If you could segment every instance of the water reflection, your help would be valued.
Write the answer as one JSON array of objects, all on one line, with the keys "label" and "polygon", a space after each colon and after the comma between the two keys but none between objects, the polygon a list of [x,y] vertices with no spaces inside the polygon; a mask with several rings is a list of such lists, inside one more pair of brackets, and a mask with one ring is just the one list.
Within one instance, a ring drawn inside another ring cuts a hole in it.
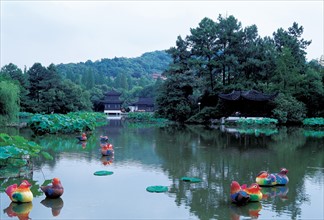
[{"label": "water reflection", "polygon": [[[41,137],[35,137],[34,141],[45,147],[55,157],[54,161],[36,160],[34,166],[54,175],[59,175],[66,179],[64,185],[69,191],[70,195],[64,197],[64,202],[69,205],[67,210],[59,215],[64,219],[85,217],[87,211],[92,214],[87,219],[107,218],[106,207],[110,207],[109,217],[114,218],[125,218],[149,219],[156,218],[173,219],[221,219],[254,218],[275,219],[277,215],[284,219],[297,219],[322,218],[323,213],[322,209],[311,210],[323,205],[323,198],[317,195],[323,192],[324,160],[324,138],[308,138],[303,134],[304,128],[278,127],[278,132],[270,135],[241,134],[237,136],[233,134],[199,126],[171,126],[159,128],[149,127],[124,126],[120,124],[110,124],[94,131],[89,138],[85,149],[81,149],[76,143],[74,135],[48,135]],[[285,167],[290,170],[289,177],[290,181],[287,187],[277,187],[263,188],[265,198],[259,203],[251,203],[244,207],[233,207],[229,199],[230,190],[229,186],[232,180],[244,183],[253,183],[260,170],[277,170],[281,167]],[[118,158],[102,156],[99,148],[100,144],[100,135],[108,133],[116,147],[114,151]],[[153,182],[153,184],[170,185],[169,192],[158,197],[145,193],[145,187]],[[109,165],[113,162],[111,168],[119,174],[108,179],[95,177],[91,174],[103,165]],[[93,187],[96,193],[85,191],[88,203],[82,203],[78,198],[79,192],[90,186],[104,185],[110,190],[100,190],[100,187]],[[179,180],[183,176],[190,176],[202,178],[202,182],[195,184],[190,184]],[[41,216],[43,207],[38,201],[33,210],[33,215],[37,217]],[[101,202],[99,194],[107,198],[118,198],[118,200]],[[36,170],[34,179],[43,182],[43,176]],[[168,211],[159,208],[159,213],[155,210],[146,208],[157,204]],[[125,205],[130,208],[125,211]],[[143,207],[142,203],[148,206]]]},{"label": "water reflection", "polygon": [[87,142],[83,141],[79,141],[77,144],[81,146],[83,150],[84,149],[85,149],[87,145]]},{"label": "water reflection", "polygon": [[9,217],[18,217],[19,220],[29,220],[29,214],[31,211],[33,207],[32,202],[24,203],[19,203],[11,202],[9,206],[5,209],[3,210],[8,216]]},{"label": "water reflection", "polygon": [[263,195],[262,199],[264,200],[273,199],[277,197],[283,201],[284,201],[288,200],[288,196],[287,196],[289,189],[287,186],[276,186],[274,187],[262,187],[261,191]]},{"label": "water reflection", "polygon": [[241,217],[245,218],[248,217],[252,219],[258,219],[260,214],[261,209],[262,211],[262,206],[260,202],[251,202],[244,206],[239,206],[233,205],[231,206],[231,210],[230,219],[233,220],[237,220],[241,219]]},{"label": "water reflection", "polygon": [[60,214],[62,207],[63,209],[64,203],[62,198],[50,199],[52,198],[45,198],[45,199],[41,201],[41,204],[48,208],[51,208],[52,214],[54,216],[58,216]]},{"label": "water reflection", "polygon": [[100,160],[102,163],[102,164],[106,166],[107,165],[109,165],[113,163],[114,157],[115,156],[112,155],[108,156],[102,156],[100,159]]}]

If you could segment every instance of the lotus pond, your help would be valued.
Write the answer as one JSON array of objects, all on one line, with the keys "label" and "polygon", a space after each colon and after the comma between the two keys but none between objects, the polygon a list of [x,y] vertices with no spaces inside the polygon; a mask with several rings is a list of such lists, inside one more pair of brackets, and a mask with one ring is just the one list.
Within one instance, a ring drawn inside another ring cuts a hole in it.
[{"label": "lotus pond", "polygon": [[[313,130],[297,127],[292,128],[280,127],[261,129],[241,129],[226,127],[209,129],[198,126],[176,126],[158,127],[136,124],[131,124],[118,120],[96,129],[88,136],[88,141],[79,143],[74,134],[49,134],[36,137],[30,129],[22,129],[4,128],[0,131],[12,135],[20,135],[44,147],[44,150],[53,156],[54,160],[47,160],[42,157],[33,162],[33,173],[20,173],[21,177],[1,178],[1,210],[0,219],[166,219],[324,219],[324,136],[322,130]],[[239,207],[230,203],[229,194],[231,181],[235,180],[242,184],[249,184],[255,182],[255,177],[262,169],[277,173],[281,167],[287,168],[290,181],[287,186],[262,188],[264,196],[261,202],[250,203],[245,206]],[[34,200],[30,203],[20,204],[12,203],[3,190],[10,184],[18,183],[25,178],[33,185]],[[39,190],[39,186],[55,177],[60,178],[65,190],[60,199],[46,199],[44,194]],[[114,150],[114,156],[102,156],[100,152],[100,135],[108,135]],[[145,188],[156,185],[168,187],[168,191],[159,193],[148,192]],[[94,175],[95,171],[112,171],[112,175],[102,176]],[[194,183],[180,180],[184,177],[198,178],[202,180]],[[11,171],[13,176],[17,176],[17,170]]]}]

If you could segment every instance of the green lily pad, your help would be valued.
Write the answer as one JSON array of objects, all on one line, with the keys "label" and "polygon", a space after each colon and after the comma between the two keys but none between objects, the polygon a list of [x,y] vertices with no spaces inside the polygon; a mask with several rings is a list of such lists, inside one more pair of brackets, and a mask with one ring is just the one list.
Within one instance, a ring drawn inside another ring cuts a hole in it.
[{"label": "green lily pad", "polygon": [[100,176],[112,175],[114,173],[111,171],[107,171],[103,170],[101,171],[97,171],[93,174],[95,175]]},{"label": "green lily pad", "polygon": [[193,183],[197,183],[203,181],[199,178],[189,177],[182,177],[181,180],[187,182]]},{"label": "green lily pad", "polygon": [[150,186],[145,189],[149,192],[154,192],[159,193],[168,191],[168,187],[167,186],[163,186],[157,185],[159,186]]}]

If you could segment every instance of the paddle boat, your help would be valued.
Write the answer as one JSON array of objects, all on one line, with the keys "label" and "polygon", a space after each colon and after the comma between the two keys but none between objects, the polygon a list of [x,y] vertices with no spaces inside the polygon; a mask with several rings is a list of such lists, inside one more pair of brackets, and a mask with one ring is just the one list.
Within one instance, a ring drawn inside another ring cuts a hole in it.
[{"label": "paddle boat", "polygon": [[286,174],[288,173],[288,170],[285,168],[281,168],[280,172],[278,173],[270,173],[266,171],[262,171],[257,175],[256,179],[256,183],[261,186],[273,186],[280,185],[282,186],[288,184],[289,180]]},{"label": "paddle boat", "polygon": [[45,186],[41,186],[41,190],[45,193],[46,197],[51,198],[58,198],[63,194],[64,190],[64,189],[59,178],[54,178],[52,181],[52,185]]},{"label": "paddle boat", "polygon": [[250,202],[257,202],[261,200],[262,199],[262,195],[261,188],[257,183],[252,183],[248,188],[246,184],[245,184],[241,186],[241,189],[247,193],[250,197],[249,203]]},{"label": "paddle boat", "polygon": [[80,136],[75,137],[80,141],[87,141],[87,138],[86,133],[82,133],[82,135]]},{"label": "paddle boat", "polygon": [[113,145],[108,143],[104,144],[101,144],[101,154],[104,156],[110,156],[114,154],[114,152]]},{"label": "paddle boat", "polygon": [[232,181],[230,188],[230,196],[232,203],[234,203],[238,205],[245,205],[250,199],[250,195],[243,190],[240,185],[237,181]]},{"label": "paddle boat", "polygon": [[5,191],[7,195],[8,195],[12,202],[16,202],[20,203],[31,202],[33,199],[33,194],[30,189],[31,184],[26,180],[23,180],[21,184],[19,186],[16,184],[11,185],[7,187]]}]

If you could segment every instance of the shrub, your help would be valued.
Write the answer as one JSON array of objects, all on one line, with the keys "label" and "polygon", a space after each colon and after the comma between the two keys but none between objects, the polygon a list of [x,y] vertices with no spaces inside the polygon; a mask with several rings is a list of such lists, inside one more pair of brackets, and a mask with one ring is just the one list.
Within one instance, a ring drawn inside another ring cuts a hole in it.
[{"label": "shrub", "polygon": [[168,121],[167,119],[156,117],[153,113],[147,112],[130,112],[129,114],[128,112],[127,118],[129,121],[142,122],[146,122],[151,123],[151,122],[155,123],[155,122],[159,123],[163,123]]},{"label": "shrub", "polygon": [[29,141],[24,138],[20,136],[8,136],[10,135],[4,133],[0,133],[0,167],[6,167],[8,166],[19,167],[23,166],[28,165],[29,160],[34,157],[38,157],[40,152],[46,159],[53,159],[52,156],[45,152],[40,150],[43,148],[34,142]]},{"label": "shrub", "polygon": [[274,118],[278,119],[280,123],[301,123],[304,118],[305,118],[306,112],[306,108],[304,104],[304,103],[297,101],[294,97],[289,95],[279,94],[279,96],[274,101],[276,106],[273,110],[272,112]]},{"label": "shrub", "polygon": [[186,122],[186,123],[197,124],[209,124],[211,119],[219,118],[220,116],[219,112],[218,114],[218,109],[215,107],[204,107],[200,112],[193,116],[189,118]]},{"label": "shrub", "polygon": [[303,120],[303,125],[310,126],[324,126],[324,118],[307,118]]},{"label": "shrub", "polygon": [[249,125],[255,125],[253,124],[261,125],[278,124],[278,120],[277,119],[269,118],[240,118],[237,122],[238,124]]},{"label": "shrub", "polygon": [[48,114],[50,115],[42,114],[36,114],[32,117],[28,123],[30,127],[34,132],[39,134],[50,133],[70,133],[90,130],[94,130],[95,127],[103,125],[107,123],[107,119],[105,114],[101,113],[89,112],[73,112],[66,115],[60,114]]}]

